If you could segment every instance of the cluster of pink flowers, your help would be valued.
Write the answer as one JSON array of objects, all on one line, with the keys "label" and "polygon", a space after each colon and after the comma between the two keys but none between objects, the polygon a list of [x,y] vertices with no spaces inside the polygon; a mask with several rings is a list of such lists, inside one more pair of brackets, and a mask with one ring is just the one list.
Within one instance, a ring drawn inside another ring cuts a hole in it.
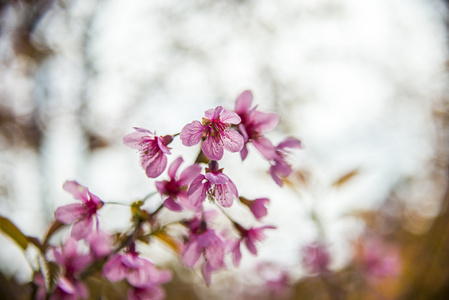
[{"label": "cluster of pink flowers", "polygon": [[[251,108],[252,96],[251,91],[244,91],[237,99],[234,112],[220,106],[207,110],[201,122],[196,120],[186,125],[176,134],[160,136],[146,129],[135,127],[135,131],[124,136],[123,143],[130,148],[137,149],[140,154],[140,163],[148,178],[155,179],[155,189],[161,198],[159,208],[151,212],[142,207],[148,196],[130,205],[133,225],[130,231],[113,235],[100,230],[99,212],[106,203],[75,181],[67,181],[62,187],[80,202],[59,207],[55,213],[55,219],[63,225],[72,225],[71,236],[60,248],[49,246],[53,251],[52,263],[59,265],[62,271],[55,282],[50,282],[46,272],[36,272],[34,281],[37,287],[37,299],[70,299],[89,298],[89,292],[83,280],[92,272],[101,270],[102,276],[111,282],[126,281],[128,288],[128,299],[162,299],[165,294],[160,286],[171,279],[170,272],[158,268],[150,261],[140,255],[136,248],[141,241],[145,242],[152,238],[160,238],[177,251],[183,263],[190,268],[199,267],[206,283],[211,284],[211,274],[226,267],[225,256],[231,256],[235,266],[239,265],[242,257],[241,244],[245,245],[249,253],[258,255],[257,244],[266,238],[266,230],[276,227],[267,225],[244,227],[222,210],[232,206],[237,200],[253,214],[255,221],[260,222],[267,214],[268,198],[262,197],[252,200],[240,196],[236,184],[218,165],[226,150],[233,153],[240,152],[241,160],[245,160],[248,154],[248,144],[252,143],[270,165],[268,172],[276,184],[281,186],[284,180],[292,171],[288,158],[288,149],[301,148],[301,141],[290,137],[275,147],[263,133],[274,129],[279,124],[279,116],[275,113],[267,113]],[[167,170],[167,179],[159,179],[166,169],[171,150],[168,146],[178,135],[183,145],[189,147],[201,143],[199,156],[204,155],[206,159],[188,166],[178,172],[184,160],[181,156],[173,160]],[[190,211],[192,216],[186,219],[185,214],[176,222],[165,224],[159,217],[159,211],[164,208],[175,212]],[[169,234],[165,229],[175,223],[185,225],[186,231],[177,235]],[[229,228],[216,228],[213,219],[219,214],[229,219]],[[207,212],[204,206],[206,198],[218,208]],[[86,251],[78,252],[79,243],[84,243]]]}]

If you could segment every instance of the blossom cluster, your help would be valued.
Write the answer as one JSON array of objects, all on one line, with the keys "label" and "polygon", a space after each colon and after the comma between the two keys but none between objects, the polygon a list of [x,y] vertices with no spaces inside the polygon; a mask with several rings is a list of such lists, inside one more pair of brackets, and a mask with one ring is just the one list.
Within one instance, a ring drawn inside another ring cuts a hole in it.
[{"label": "blossom cluster", "polygon": [[[260,222],[268,213],[269,198],[262,196],[253,200],[240,195],[236,183],[220,167],[225,150],[234,153],[239,152],[242,162],[248,157],[248,145],[252,143],[268,164],[268,172],[277,185],[282,186],[284,180],[293,171],[288,161],[289,151],[301,148],[301,142],[291,136],[275,146],[264,134],[279,125],[280,117],[275,113],[260,112],[252,103],[253,97],[251,91],[245,91],[237,98],[234,111],[219,106],[206,111],[201,121],[195,120],[183,127],[179,133],[161,136],[147,129],[135,127],[135,131],[124,136],[123,144],[139,151],[141,165],[149,179],[155,179],[155,193],[131,204],[132,220],[131,230],[111,235],[101,229],[98,213],[104,205],[109,205],[114,203],[103,201],[86,187],[75,181],[66,181],[62,187],[79,202],[59,207],[55,212],[56,220],[41,248],[44,258],[39,269],[34,276],[37,299],[84,299],[89,297],[89,290],[85,283],[87,277],[96,272],[109,282],[126,282],[128,299],[163,299],[166,292],[160,286],[172,279],[171,272],[157,267],[136,250],[153,238],[158,238],[172,248],[186,267],[194,269],[199,268],[206,284],[211,284],[213,273],[226,268],[225,257],[229,256],[237,268],[242,258],[241,246],[245,245],[249,253],[258,255],[257,244],[266,238],[266,230],[276,227],[262,224],[247,228],[227,214],[226,209],[238,202],[253,215],[255,221]],[[171,149],[170,144],[178,136],[184,146],[190,147],[201,143],[198,157],[195,162],[182,168],[185,159],[181,157],[174,158],[167,169]],[[67,225],[72,225],[70,236],[61,246],[49,246],[49,240],[54,232]],[[186,212],[176,222],[164,223],[159,214],[163,208],[175,212]],[[143,203],[156,194],[160,195],[160,205],[156,210],[150,211],[144,208]],[[215,219],[222,217],[227,220],[228,228],[217,227]],[[169,229],[176,224],[185,229],[173,234]],[[205,202],[212,203],[213,210],[206,209]],[[51,266],[57,266],[57,276],[53,275]],[[165,179],[159,178],[167,170]]]}]

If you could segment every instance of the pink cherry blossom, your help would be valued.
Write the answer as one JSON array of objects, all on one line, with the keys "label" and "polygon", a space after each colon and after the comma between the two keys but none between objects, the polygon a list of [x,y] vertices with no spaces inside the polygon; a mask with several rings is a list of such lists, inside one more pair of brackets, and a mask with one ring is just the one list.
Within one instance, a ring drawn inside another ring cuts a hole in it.
[{"label": "pink cherry blossom", "polygon": [[127,280],[129,284],[135,287],[144,287],[150,284],[157,285],[169,281],[172,275],[167,271],[158,269],[148,260],[139,256],[139,253],[134,250],[134,245],[128,251],[123,254],[115,254],[109,259],[103,267],[103,275],[112,282],[119,281],[125,279]]},{"label": "pink cherry blossom", "polygon": [[180,138],[184,146],[192,146],[198,144],[204,137],[204,140],[201,145],[202,150],[206,157],[212,160],[220,160],[223,156],[225,149],[231,152],[237,152],[242,149],[244,142],[243,137],[235,130],[230,128],[231,124],[238,125],[241,121],[240,117],[235,113],[219,106],[214,109],[210,109],[205,112],[205,116],[202,120],[202,122],[194,121],[184,126],[180,134]]},{"label": "pink cherry blossom", "polygon": [[251,142],[264,157],[269,160],[275,158],[275,149],[271,142],[266,138],[264,137],[263,132],[271,131],[273,129],[278,125],[280,120],[278,115],[275,113],[266,113],[255,110],[257,107],[250,108],[252,103],[253,97],[251,91],[246,90],[236,99],[235,111],[241,119],[241,123],[239,125],[239,130],[244,138],[244,145],[240,153],[242,160],[246,158],[248,153],[247,144]]},{"label": "pink cherry blossom", "polygon": [[156,181],[156,186],[160,194],[166,197],[164,201],[164,206],[171,210],[176,211],[181,211],[186,204],[187,208],[189,205],[187,192],[189,184],[201,173],[201,168],[199,165],[195,164],[186,168],[181,174],[179,178],[175,175],[180,165],[184,161],[180,156],[171,164],[168,170],[169,180],[160,181]]},{"label": "pink cherry blossom", "polygon": [[283,183],[283,179],[287,177],[291,174],[292,170],[291,165],[287,162],[287,158],[289,154],[289,149],[298,149],[302,148],[301,141],[293,137],[289,137],[280,143],[275,148],[275,157],[271,161],[271,166],[269,172],[275,182],[281,187]]},{"label": "pink cherry blossom", "polygon": [[128,291],[128,300],[160,300],[165,298],[165,293],[163,289],[158,286],[150,285],[149,286],[137,287],[131,287]]},{"label": "pink cherry blossom", "polygon": [[60,276],[56,286],[47,299],[47,295],[44,280],[41,273],[37,273],[34,277],[34,282],[37,286],[36,296],[36,300],[47,300],[45,299],[54,300],[70,300],[87,299],[89,295],[87,288],[85,287],[83,283],[73,278],[69,279],[64,276]]},{"label": "pink cherry blossom", "polygon": [[235,228],[239,231],[240,239],[236,241],[232,246],[231,251],[233,255],[233,261],[235,266],[238,266],[240,262],[241,256],[240,246],[241,242],[244,242],[247,248],[253,255],[257,255],[258,251],[255,243],[263,241],[266,237],[264,231],[266,229],[274,229],[277,227],[268,225],[260,227],[253,227],[249,229],[246,229],[240,225],[236,223],[234,223]]},{"label": "pink cherry blossom", "polygon": [[250,210],[253,214],[257,220],[259,220],[267,215],[268,212],[266,206],[270,201],[268,198],[258,198],[254,200],[249,200],[245,198],[241,197],[240,196],[240,201],[245,205],[249,207]]},{"label": "pink cherry blossom", "polygon": [[75,199],[79,200],[83,203],[75,203],[60,207],[55,212],[55,218],[60,222],[66,224],[74,223],[71,234],[72,237],[79,240],[87,236],[92,230],[94,217],[95,217],[97,229],[99,223],[97,214],[97,210],[101,208],[104,203],[97,196],[93,194],[85,187],[79,184],[75,181],[66,181],[63,186],[66,191],[72,194]]},{"label": "pink cherry blossom", "polygon": [[92,261],[92,257],[88,254],[78,253],[78,244],[76,240],[72,238],[68,238],[59,251],[56,247],[53,251],[54,256],[57,263],[62,266],[64,270],[64,274],[68,277],[72,278],[78,274],[88,266]]},{"label": "pink cherry blossom", "polygon": [[330,262],[330,256],[328,251],[326,247],[322,244],[317,242],[313,242],[305,246],[302,250],[302,258],[303,265],[307,271],[313,274],[317,274],[325,272],[328,270],[328,266]]},{"label": "pink cherry blossom", "polygon": [[182,259],[185,265],[192,269],[202,256],[205,259],[201,269],[203,276],[207,284],[210,284],[211,280],[211,273],[224,267],[224,254],[225,242],[220,236],[216,234],[214,230],[208,228],[206,221],[209,218],[206,214],[197,215],[192,221],[187,222],[190,228],[188,240],[183,252]]},{"label": "pink cherry blossom", "polygon": [[201,208],[201,203],[206,199],[206,195],[211,201],[217,201],[222,207],[230,207],[233,203],[234,199],[238,199],[238,192],[236,187],[232,180],[227,175],[223,174],[223,169],[218,169],[218,163],[212,160],[209,164],[209,168],[206,168],[206,175],[201,174],[195,178],[191,184],[187,193],[190,197],[190,207],[194,210]]},{"label": "pink cherry blossom", "polygon": [[162,136],[157,136],[152,132],[146,129],[135,127],[133,128],[137,131],[127,134],[123,139],[123,143],[127,146],[134,149],[138,149],[140,152],[141,164],[146,173],[149,178],[156,178],[165,170],[167,163],[167,159],[166,155],[171,154],[170,149],[166,146],[171,143],[174,137],[170,135]]},{"label": "pink cherry blossom", "polygon": [[111,236],[106,233],[102,231],[98,230],[99,231],[92,231],[86,238],[86,240],[89,246],[91,255],[95,258],[97,259],[106,256],[111,253],[113,249],[112,248],[113,240],[112,236]]}]

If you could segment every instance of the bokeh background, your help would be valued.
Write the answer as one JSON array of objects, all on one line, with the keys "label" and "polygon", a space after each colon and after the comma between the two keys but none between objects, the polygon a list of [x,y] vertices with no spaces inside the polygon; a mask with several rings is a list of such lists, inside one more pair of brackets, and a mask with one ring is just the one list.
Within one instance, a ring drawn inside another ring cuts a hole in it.
[{"label": "bokeh background", "polygon": [[[139,166],[137,153],[122,144],[122,138],[135,126],[147,128],[162,135],[178,133],[186,123],[202,117],[205,110],[220,105],[232,109],[236,98],[243,90],[250,89],[260,110],[275,111],[281,116],[281,125],[268,135],[276,144],[286,135],[301,138],[304,148],[291,156],[294,171],[289,182],[281,189],[267,176],[268,165],[252,147],[249,159],[242,163],[238,154],[226,154],[222,165],[244,195],[250,198],[268,196],[271,201],[265,223],[277,226],[260,246],[257,258],[245,253],[240,268],[231,267],[213,276],[213,285],[207,288],[198,275],[182,269],[177,257],[163,246],[141,250],[175,272],[175,281],[165,287],[169,299],[444,299],[449,295],[448,134],[447,7],[444,0],[278,0],[180,1],[56,0],[0,1],[0,214],[9,218],[26,234],[41,237],[53,220],[55,207],[72,202],[72,197],[61,189],[64,180],[77,180],[106,201],[132,202],[155,190],[154,182],[148,179]],[[6,235],[0,235],[0,267],[3,295],[28,297],[22,288],[31,280],[33,253],[23,253]],[[394,271],[374,279],[359,270],[366,249],[377,249],[383,245],[394,252]],[[330,255],[329,275],[310,274],[304,266],[302,250],[304,246],[319,239],[324,242]],[[123,230],[129,223],[129,212],[120,207],[105,207],[100,222],[111,232]],[[180,155],[193,162],[198,149],[184,147],[175,139],[171,160]],[[283,273],[286,279],[267,292],[263,287],[276,276]],[[383,241],[373,246],[368,240]]]}]

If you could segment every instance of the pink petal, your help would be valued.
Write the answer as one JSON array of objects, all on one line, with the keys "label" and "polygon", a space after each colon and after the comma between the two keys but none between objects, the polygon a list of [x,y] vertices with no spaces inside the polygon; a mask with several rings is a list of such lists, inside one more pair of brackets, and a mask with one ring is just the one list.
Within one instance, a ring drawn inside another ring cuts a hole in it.
[{"label": "pink petal", "polygon": [[60,222],[65,224],[69,224],[74,222],[85,216],[86,212],[86,208],[83,204],[77,203],[73,203],[75,204],[71,204],[60,207],[55,211],[55,218]]},{"label": "pink petal", "polygon": [[149,279],[149,275],[146,270],[146,269],[142,267],[143,268],[133,269],[132,271],[128,272],[128,274],[126,277],[128,282],[133,286],[138,287],[144,285]]},{"label": "pink petal", "polygon": [[253,200],[250,207],[251,212],[252,212],[256,219],[258,219],[258,220],[267,215],[268,212],[266,206],[269,202],[270,200],[267,198],[260,198]]},{"label": "pink petal", "polygon": [[265,159],[270,160],[274,159],[276,156],[275,148],[269,140],[263,137],[261,137],[257,139],[252,141],[253,144],[256,148],[263,156]]},{"label": "pink petal", "polygon": [[166,154],[171,154],[171,153],[170,149],[166,146],[163,138],[161,137],[157,137],[158,146],[160,150],[161,151]]},{"label": "pink petal", "polygon": [[236,125],[240,123],[241,121],[241,119],[237,113],[224,109],[220,116],[220,120],[222,123],[229,124],[234,124]]},{"label": "pink petal", "polygon": [[192,146],[198,144],[201,140],[205,127],[200,122],[196,120],[192,122],[184,126],[185,127],[181,130],[180,137],[181,141],[184,146]]},{"label": "pink petal", "polygon": [[89,191],[88,190],[88,195],[90,200],[97,206],[99,206],[101,204],[100,208],[101,207],[103,206],[103,201],[97,196],[93,194]]},{"label": "pink petal", "polygon": [[75,239],[71,238],[68,238],[62,247],[62,256],[65,258],[72,258],[77,256],[77,243]]},{"label": "pink petal", "polygon": [[236,267],[238,267],[240,263],[242,255],[241,256],[240,245],[240,240],[237,240],[231,249],[232,256],[234,265]]},{"label": "pink petal", "polygon": [[157,178],[165,170],[167,163],[167,159],[166,155],[161,152],[159,152],[154,158],[154,159],[146,168],[146,173],[147,177],[152,178]]},{"label": "pink petal", "polygon": [[167,208],[173,211],[174,211],[178,212],[183,210],[182,206],[177,203],[172,197],[168,197],[164,202],[163,205]]},{"label": "pink petal", "polygon": [[202,251],[198,246],[197,242],[195,241],[191,241],[187,246],[184,251],[182,259],[185,265],[191,268],[194,266],[199,259],[201,255]]},{"label": "pink petal", "polygon": [[253,121],[255,124],[255,129],[259,132],[263,132],[272,130],[279,124],[280,120],[279,115],[275,113],[266,113],[257,111],[256,110],[252,116]]},{"label": "pink petal", "polygon": [[205,118],[209,119],[210,120],[214,120],[219,118],[222,111],[223,111],[223,107],[222,106],[218,106],[214,109],[210,109],[206,111],[205,112]]},{"label": "pink petal", "polygon": [[290,137],[286,139],[277,146],[278,149],[289,148],[294,148],[298,149],[302,148],[302,146],[301,141],[295,138],[291,137]]},{"label": "pink petal", "polygon": [[217,173],[209,172],[205,174],[205,178],[210,182],[214,184],[224,184],[228,182],[230,180],[228,176],[222,173]]},{"label": "pink petal", "polygon": [[243,148],[244,142],[243,136],[236,131],[231,129],[227,132],[224,133],[224,138],[222,139],[224,148],[229,151],[232,152],[237,152],[241,150]]},{"label": "pink petal", "polygon": [[200,165],[196,164],[193,165],[188,167],[181,173],[181,174],[179,178],[178,183],[181,186],[188,186],[200,173],[202,169]]},{"label": "pink petal", "polygon": [[152,137],[154,137],[154,133],[152,131],[142,128],[138,127],[134,127],[132,128],[139,132],[146,133],[148,133],[146,134]]},{"label": "pink petal", "polygon": [[240,155],[243,162],[245,160],[248,154],[248,150],[246,144],[244,144],[244,147],[243,145],[241,152],[240,150]]},{"label": "pink petal", "polygon": [[59,278],[58,287],[61,289],[66,293],[72,295],[74,295],[76,290],[74,286],[66,277],[62,276]]},{"label": "pink petal", "polygon": [[168,176],[172,179],[174,179],[176,175],[176,173],[179,167],[182,163],[183,162],[183,158],[182,157],[178,157],[177,159],[173,161],[168,169]]},{"label": "pink petal", "polygon": [[223,146],[212,137],[208,137],[202,142],[201,147],[205,156],[211,160],[215,160],[216,161],[220,160],[223,156],[224,152]]},{"label": "pink petal", "polygon": [[203,184],[202,182],[205,178],[205,176],[201,174],[195,178],[191,184],[188,190],[187,195],[191,195],[198,189],[203,186]]},{"label": "pink petal", "polygon": [[133,132],[128,134],[123,137],[123,144],[133,149],[140,149],[142,146],[142,142],[143,142],[145,138],[149,138],[149,137],[146,133],[140,132]]},{"label": "pink petal", "polygon": [[91,215],[89,218],[83,219],[80,220],[73,225],[71,233],[71,237],[77,240],[84,239],[82,238],[87,237],[92,230],[93,224],[93,218]]},{"label": "pink petal", "polygon": [[203,277],[207,285],[210,285],[211,283],[211,274],[213,270],[213,269],[209,263],[204,263],[201,269]]},{"label": "pink petal", "polygon": [[108,280],[112,282],[119,281],[125,278],[126,274],[126,269],[121,260],[122,256],[117,254],[108,260],[103,267],[103,271],[102,272],[103,276],[107,278]]},{"label": "pink petal", "polygon": [[253,98],[252,92],[248,90],[243,91],[238,97],[236,101],[235,111],[239,114],[243,114],[249,111]]},{"label": "pink petal", "polygon": [[274,169],[274,166],[271,166],[269,170],[269,172],[272,178],[275,182],[277,184],[282,187],[283,183],[282,179],[278,176]]},{"label": "pink petal", "polygon": [[157,189],[162,196],[166,191],[165,184],[163,181],[156,181],[155,184]]},{"label": "pink petal", "polygon": [[87,202],[87,193],[88,189],[75,181],[66,181],[63,185],[63,189],[70,193],[74,198],[82,201]]}]

